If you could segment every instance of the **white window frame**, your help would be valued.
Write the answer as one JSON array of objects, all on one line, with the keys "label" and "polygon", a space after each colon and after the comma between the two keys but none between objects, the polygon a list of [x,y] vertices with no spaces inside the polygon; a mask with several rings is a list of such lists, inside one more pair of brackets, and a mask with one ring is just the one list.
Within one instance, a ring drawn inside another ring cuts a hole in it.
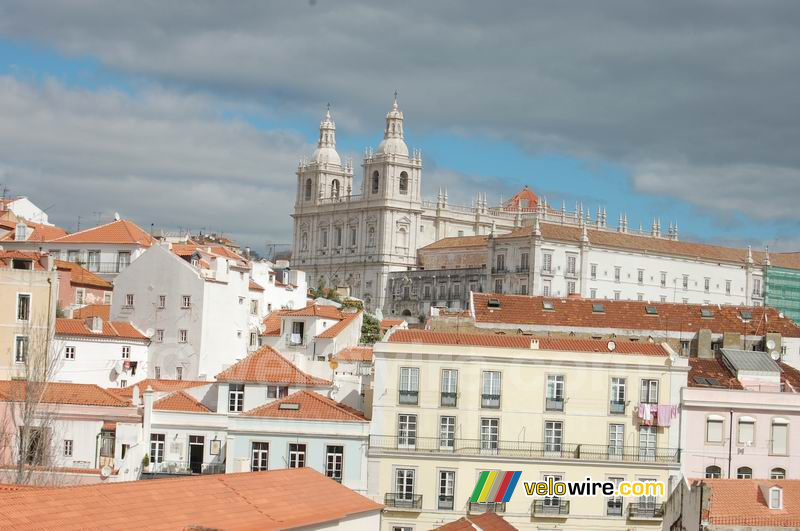
[{"label": "white window frame", "polygon": [[65,345],[64,355],[64,359],[72,361],[75,360],[76,348],[74,345],[67,345],[66,347]]}]

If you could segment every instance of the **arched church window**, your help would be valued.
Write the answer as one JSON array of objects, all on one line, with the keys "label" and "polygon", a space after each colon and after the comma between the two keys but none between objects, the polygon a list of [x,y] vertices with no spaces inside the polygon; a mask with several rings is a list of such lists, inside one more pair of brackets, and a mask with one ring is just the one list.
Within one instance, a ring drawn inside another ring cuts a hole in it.
[{"label": "arched church window", "polygon": [[407,230],[403,227],[398,229],[398,246],[402,248],[408,248],[408,234]]},{"label": "arched church window", "polygon": [[406,195],[408,192],[408,176],[407,172],[403,171],[400,175],[399,186],[399,190],[400,194]]},{"label": "arched church window", "polygon": [[303,232],[301,236],[301,250],[303,251],[307,251],[308,249],[308,236],[306,232]]},{"label": "arched church window", "polygon": [[309,200],[311,199],[312,191],[312,181],[311,179],[307,179],[305,183],[305,190],[304,192],[305,200]]},{"label": "arched church window", "polygon": [[331,182],[331,197],[336,198],[340,197],[339,196],[340,190],[340,185],[339,180],[335,179]]},{"label": "arched church window", "polygon": [[371,226],[368,230],[368,238],[367,242],[368,246],[374,246],[375,244],[375,228]]},{"label": "arched church window", "polygon": [[372,175],[372,179],[371,188],[373,194],[378,193],[379,189],[379,173],[378,171],[374,171]]}]

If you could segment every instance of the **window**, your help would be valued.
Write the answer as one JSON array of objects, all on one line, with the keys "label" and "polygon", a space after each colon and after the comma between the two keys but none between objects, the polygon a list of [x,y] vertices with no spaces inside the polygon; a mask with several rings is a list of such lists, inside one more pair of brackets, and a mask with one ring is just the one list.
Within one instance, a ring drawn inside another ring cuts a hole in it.
[{"label": "window", "polygon": [[498,278],[495,282],[495,293],[502,293],[503,291],[503,280]]},{"label": "window", "polygon": [[757,278],[753,278],[753,296],[757,297],[761,297],[762,296],[761,287],[761,279]]},{"label": "window", "polygon": [[338,247],[342,247],[343,241],[343,231],[342,227],[335,227],[334,230],[334,235],[335,247],[340,248]]},{"label": "window", "polygon": [[481,451],[496,452],[499,446],[499,418],[481,418],[480,437]]},{"label": "window", "polygon": [[770,479],[775,480],[781,480],[786,478],[786,473],[785,469],[781,468],[773,468],[770,472]]},{"label": "window", "polygon": [[684,291],[688,289],[689,281],[689,276],[687,275],[683,275],[682,278],[682,287]]},{"label": "window", "polygon": [[482,376],[482,388],[481,407],[486,408],[500,408],[501,383],[501,373],[498,371],[483,371]]},{"label": "window", "polygon": [[183,367],[179,366],[177,367],[176,368],[176,379],[178,380],[182,380],[183,372]]},{"label": "window", "polygon": [[271,399],[279,399],[288,396],[288,386],[282,386],[268,385],[267,388],[267,397]]},{"label": "window", "polygon": [[543,260],[542,271],[545,273],[551,273],[552,271],[552,254],[550,253],[544,253],[543,256]]},{"label": "window", "polygon": [[525,252],[521,253],[520,262],[520,270],[523,271],[527,271],[529,268],[529,253]]},{"label": "window", "polygon": [[165,434],[161,434],[153,433],[150,438],[151,444],[150,455],[150,459],[151,463],[159,463],[163,462],[164,457],[165,439]]},{"label": "window", "polygon": [[438,499],[437,508],[440,510],[453,510],[454,506],[454,493],[455,471],[449,470],[439,470]]},{"label": "window", "polygon": [[431,299],[431,285],[426,284],[423,288],[423,298],[426,299]]},{"label": "window", "polygon": [[457,393],[458,371],[454,369],[442,369],[441,394],[441,406],[446,407],[455,407],[457,404]]},{"label": "window", "polygon": [[250,335],[249,343],[250,347],[257,347],[258,345],[259,338],[258,337],[258,333],[256,332],[251,332]]},{"label": "window", "polygon": [[95,272],[99,272],[100,258],[100,251],[95,250],[93,251],[87,251],[87,267],[89,271]]},{"label": "window", "polygon": [[351,227],[350,230],[350,246],[356,246],[357,240],[357,230],[355,227]]},{"label": "window", "polygon": [[499,272],[505,271],[505,255],[499,253],[496,257],[496,270]]},{"label": "window", "polygon": [[125,299],[125,307],[128,308],[133,308],[134,306],[134,294],[126,294]]},{"label": "window", "polygon": [[100,456],[105,457],[113,457],[114,453],[115,443],[115,431],[107,431],[103,430],[105,431],[101,431],[100,442]]},{"label": "window", "polygon": [[590,298],[593,299],[597,298],[597,290],[593,288],[591,289],[590,290]]},{"label": "window", "polygon": [[17,294],[17,321],[28,321],[30,318],[31,294]]},{"label": "window", "polygon": [[721,478],[721,467],[713,465],[706,467],[705,472],[705,479],[717,479]]},{"label": "window", "polygon": [[568,281],[567,284],[567,292],[568,294],[572,294],[576,293],[576,283],[573,281]]},{"label": "window", "polygon": [[551,294],[551,282],[549,281],[544,281],[542,287],[542,295],[546,297],[550,296]]},{"label": "window", "polygon": [[184,309],[186,309],[190,308],[191,304],[191,296],[189,295],[183,295],[182,298],[182,306],[180,306]]},{"label": "window", "polygon": [[408,468],[398,468],[395,472],[395,501],[405,505],[412,504],[414,499],[415,475],[415,470]]},{"label": "window", "polygon": [[610,407],[610,413],[615,414],[625,414],[626,387],[626,379],[619,377],[612,377],[611,382]]},{"label": "window", "polygon": [[639,447],[640,451],[640,459],[655,459],[656,453],[656,448],[657,434],[655,426],[640,426],[639,431],[640,431],[639,435],[640,443]]},{"label": "window", "polygon": [[439,442],[440,450],[453,450],[455,441],[455,428],[456,418],[453,416],[442,416],[440,419]]},{"label": "window", "polygon": [[608,454],[610,458],[621,458],[624,454],[624,424],[609,424],[609,439]]},{"label": "window", "polygon": [[725,283],[725,289],[726,295],[730,295],[731,293],[731,282],[730,280],[726,280]]},{"label": "window", "polygon": [[379,189],[380,182],[379,179],[379,173],[378,171],[374,171],[372,175],[371,186],[371,190],[373,194],[374,194],[378,193]]},{"label": "window", "polygon": [[614,291],[613,298],[614,296],[614,300],[618,300],[617,301],[621,299],[621,292],[619,291]]},{"label": "window", "polygon": [[399,186],[399,192],[403,195],[407,195],[408,191],[408,174],[404,171],[400,173]]},{"label": "window", "polygon": [[311,179],[307,179],[305,183],[304,196],[306,201],[310,200],[312,195],[312,181]]},{"label": "window", "polygon": [[705,292],[709,292],[710,288],[710,278],[706,277],[704,280],[704,290]]},{"label": "window", "polygon": [[321,230],[321,234],[320,243],[322,248],[327,248],[328,244],[328,231],[327,229],[323,229]]},{"label": "window", "polygon": [[666,287],[667,281],[667,273],[665,272],[661,272],[660,275],[660,284],[662,288],[665,287]]},{"label": "window", "polygon": [[264,471],[268,470],[269,460],[269,443],[265,442],[253,442],[251,446],[251,471]]},{"label": "window", "polygon": [[[555,512],[557,515],[560,505],[560,501],[559,497],[553,496],[543,498],[543,504],[545,513],[551,512]],[[559,474],[544,474],[542,477],[543,481],[548,482],[552,478],[553,483],[562,481],[563,477]]]},{"label": "window", "polygon": [[621,276],[621,267],[618,266],[614,268],[614,278],[615,282],[620,282]]},{"label": "window", "polygon": [[770,453],[774,455],[787,455],[788,423],[785,419],[778,418],[773,420],[771,428],[772,429],[771,438],[771,449]]},{"label": "window", "polygon": [[413,448],[416,444],[417,420],[417,416],[410,414],[400,414],[398,417],[398,446],[408,448]]},{"label": "window", "polygon": [[400,373],[400,381],[399,404],[405,404],[414,405],[418,404],[419,396],[419,368],[402,367]]},{"label": "window", "polygon": [[651,315],[655,316],[658,315],[658,308],[655,306],[645,306],[645,312],[647,315]]},{"label": "window", "polygon": [[707,418],[706,423],[706,442],[715,443],[723,443],[723,426],[724,422],[721,416],[714,415]]},{"label": "window", "polygon": [[229,384],[229,412],[243,412],[244,384],[235,384],[231,383],[233,384]]},{"label": "window", "polygon": [[250,304],[250,314],[253,315],[258,315],[258,302],[260,302],[256,299],[251,299]]},{"label": "window", "polygon": [[340,483],[342,482],[343,472],[343,446],[339,445],[326,445],[326,466],[325,470],[326,476],[331,478]]},{"label": "window", "polygon": [[179,342],[182,343],[187,343],[188,341],[188,330],[184,329],[180,329],[182,330],[179,330]]},{"label": "window", "polygon": [[20,441],[22,445],[25,438],[25,433],[27,430],[27,444],[24,453],[24,460],[26,464],[40,465],[45,464],[46,458],[47,433],[41,428],[27,428],[23,426],[19,428],[20,432]]},{"label": "window", "polygon": [[576,274],[576,269],[577,257],[573,255],[569,255],[568,257],[567,255],[567,274],[572,274],[572,275]]},{"label": "window", "polygon": [[597,276],[597,264],[591,264],[590,267],[590,277],[592,280],[596,280]]},{"label": "window", "polygon": [[636,281],[640,284],[644,284],[644,269],[641,269],[636,272]]},{"label": "window", "polygon": [[166,305],[166,296],[164,295],[159,295],[158,298],[158,304],[157,308],[160,309],[165,309]]},{"label": "window", "polygon": [[774,486],[769,489],[769,508],[774,510],[778,510],[783,509],[783,494],[782,487]]},{"label": "window", "polygon": [[162,329],[157,329],[155,334],[156,342],[163,342],[164,340],[164,330]]},{"label": "window", "polygon": [[74,346],[66,346],[65,349],[64,358],[68,360],[74,360],[75,358],[75,353],[76,347]]},{"label": "window", "polygon": [[331,183],[331,197],[334,198],[338,198],[340,194],[340,183],[337,179],[333,179]]},{"label": "window", "polygon": [[565,380],[563,375],[547,375],[546,392],[546,405],[545,409],[549,411],[563,411],[564,407],[564,388]]},{"label": "window", "polygon": [[127,387],[127,380],[122,379],[119,383],[121,389],[122,388]]},{"label": "window", "polygon": [[18,335],[15,338],[15,362],[20,363],[24,363],[27,358],[29,344],[29,340],[28,336]]},{"label": "window", "polygon": [[739,467],[737,470],[737,479],[752,479],[752,469],[749,467]]},{"label": "window", "polygon": [[110,305],[112,301],[112,292],[106,291],[108,292],[104,292],[103,297],[103,304]]},{"label": "window", "polygon": [[755,440],[754,435],[755,419],[751,417],[739,417],[738,426],[738,443],[741,445],[747,445],[751,443]]},{"label": "window", "polygon": [[64,440],[64,450],[63,455],[66,457],[72,457],[73,455],[73,440]]},{"label": "window", "polygon": [[559,421],[545,421],[545,452],[560,452],[561,448],[563,432],[563,423]]},{"label": "window", "polygon": [[651,404],[658,404],[658,387],[659,381],[654,379],[643,379],[641,382],[640,403]]},{"label": "window", "polygon": [[289,468],[301,468],[305,467],[306,459],[306,444],[296,443],[289,443]]},{"label": "window", "polygon": [[122,359],[130,359],[131,349],[131,347],[127,345],[123,345],[125,346],[122,346],[122,351],[121,356],[122,354]]},{"label": "window", "polygon": [[155,379],[160,379],[161,375],[160,367],[158,366],[157,365],[154,369],[154,373]]},{"label": "window", "polygon": [[[609,516],[622,516],[623,512],[623,497],[612,497],[607,498],[607,505],[606,514]],[[615,491],[626,478],[621,477],[609,477],[607,480],[615,485]]]}]

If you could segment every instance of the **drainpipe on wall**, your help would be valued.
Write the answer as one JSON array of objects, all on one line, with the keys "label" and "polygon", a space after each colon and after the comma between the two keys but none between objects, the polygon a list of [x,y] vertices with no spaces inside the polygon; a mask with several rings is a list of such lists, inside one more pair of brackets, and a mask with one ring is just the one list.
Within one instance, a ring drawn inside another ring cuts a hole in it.
[{"label": "drainpipe on wall", "polygon": [[730,423],[729,430],[729,438],[728,443],[729,447],[728,466],[728,474],[727,478],[730,479],[731,477],[732,455],[732,450],[733,418],[733,412],[732,410],[728,413],[730,414],[729,425]]}]

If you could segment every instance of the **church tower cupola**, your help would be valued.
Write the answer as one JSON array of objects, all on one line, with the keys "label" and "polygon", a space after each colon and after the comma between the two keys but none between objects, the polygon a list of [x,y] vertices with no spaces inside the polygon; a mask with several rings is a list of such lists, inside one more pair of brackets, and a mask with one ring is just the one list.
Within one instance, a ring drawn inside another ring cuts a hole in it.
[{"label": "church tower cupola", "polygon": [[326,114],[320,125],[320,130],[318,146],[312,155],[311,162],[316,163],[324,163],[341,166],[341,159],[336,149],[335,128],[335,124],[331,116],[329,104]]},{"label": "church tower cupola", "polygon": [[380,144],[378,148],[378,154],[390,154],[408,157],[409,152],[407,146],[404,141],[403,128],[403,113],[398,109],[397,93],[395,92],[391,110],[386,114],[386,125],[384,135],[384,139]]}]

